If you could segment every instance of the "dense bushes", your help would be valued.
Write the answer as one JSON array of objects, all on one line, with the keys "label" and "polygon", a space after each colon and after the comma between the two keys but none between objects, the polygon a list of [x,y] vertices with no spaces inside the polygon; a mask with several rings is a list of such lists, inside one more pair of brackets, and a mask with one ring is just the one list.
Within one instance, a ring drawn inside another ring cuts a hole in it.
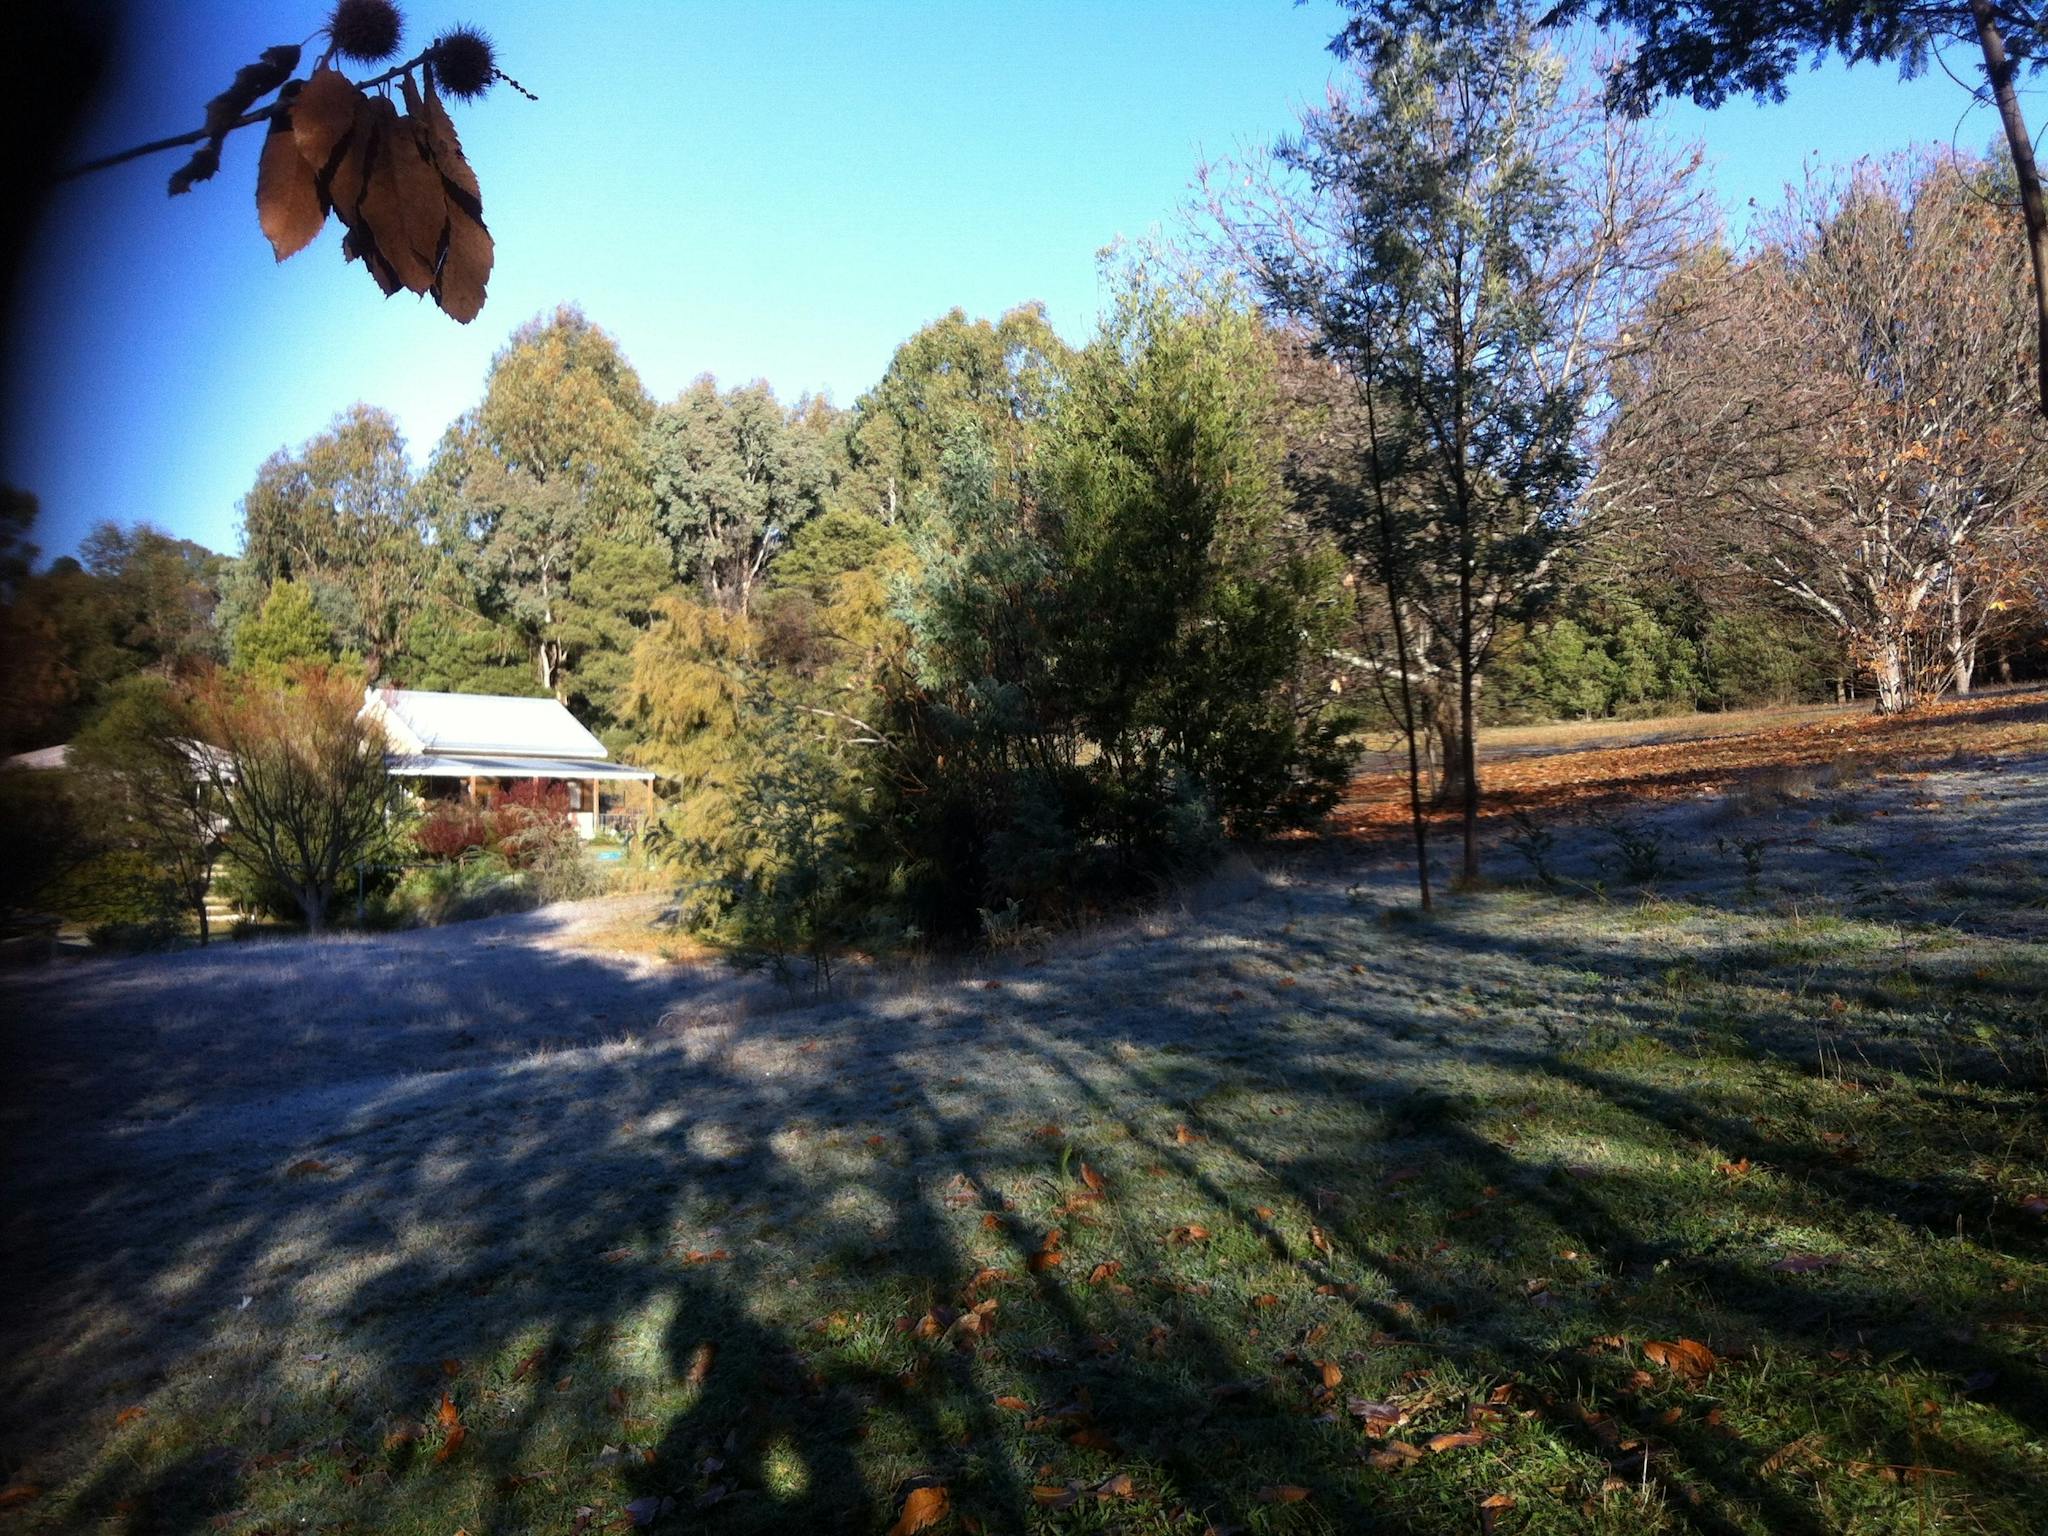
[{"label": "dense bushes", "polygon": [[1640,594],[1600,586],[1575,588],[1562,593],[1546,618],[1511,636],[1492,678],[1488,714],[1496,722],[1644,717],[1702,709],[1725,710],[1825,698],[1846,669],[1838,644],[1806,619],[1763,608],[1712,612],[1699,597],[1678,586],[1643,583]]},{"label": "dense bushes", "polygon": [[1341,740],[1349,721],[1326,667],[1345,615],[1339,560],[1294,525],[1279,470],[1281,448],[1270,336],[1228,290],[1165,286],[1136,271],[1095,342],[1065,360],[1045,413],[1013,424],[1022,444],[1000,453],[985,422],[961,417],[896,524],[827,514],[799,532],[757,616],[673,603],[637,652],[630,712],[681,789],[662,827],[663,849],[682,872],[685,920],[741,948],[779,959],[914,938],[973,939],[992,921],[1055,921],[1130,897],[1210,861],[1225,835],[1258,834],[1313,818],[1332,802],[1347,768]]},{"label": "dense bushes", "polygon": [[570,813],[566,786],[554,781],[524,780],[513,783],[489,805],[448,799],[431,803],[409,829],[413,852],[431,862],[406,869],[379,906],[383,921],[404,924],[435,924],[518,911],[558,900],[578,899],[602,892],[606,881],[579,838]]}]

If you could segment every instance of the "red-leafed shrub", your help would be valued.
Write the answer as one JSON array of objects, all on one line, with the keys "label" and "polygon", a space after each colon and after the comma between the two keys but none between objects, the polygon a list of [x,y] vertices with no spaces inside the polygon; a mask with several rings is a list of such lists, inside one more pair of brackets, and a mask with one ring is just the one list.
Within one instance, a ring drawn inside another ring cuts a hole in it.
[{"label": "red-leafed shrub", "polygon": [[493,812],[500,849],[515,868],[527,869],[549,862],[551,855],[575,849],[577,838],[569,807],[567,787],[559,782],[526,780],[516,782],[494,801]]},{"label": "red-leafed shrub", "polygon": [[437,858],[453,858],[471,850],[489,846],[493,839],[494,830],[489,817],[480,807],[465,801],[442,801],[434,804],[414,830],[415,844],[424,855]]}]

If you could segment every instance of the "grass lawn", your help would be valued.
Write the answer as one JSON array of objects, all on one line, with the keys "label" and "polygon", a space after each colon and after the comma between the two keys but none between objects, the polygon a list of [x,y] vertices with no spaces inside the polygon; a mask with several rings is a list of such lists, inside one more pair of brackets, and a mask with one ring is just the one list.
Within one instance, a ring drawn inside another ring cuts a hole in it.
[{"label": "grass lawn", "polygon": [[2048,762],[2039,754],[1684,805],[1643,826],[1669,853],[1658,879],[1623,879],[1601,834],[1560,823],[1555,889],[1502,885],[1415,917],[1396,866],[1326,849],[1296,853],[1144,921],[965,971],[927,974],[804,1008],[702,970],[593,956],[525,918],[424,935],[111,964],[9,985],[20,1071],[5,1127],[17,1187],[4,1237],[19,1308],[5,1320],[2,1530],[468,1532],[867,1530],[1020,1531],[2041,1532],[2048,1511]]}]

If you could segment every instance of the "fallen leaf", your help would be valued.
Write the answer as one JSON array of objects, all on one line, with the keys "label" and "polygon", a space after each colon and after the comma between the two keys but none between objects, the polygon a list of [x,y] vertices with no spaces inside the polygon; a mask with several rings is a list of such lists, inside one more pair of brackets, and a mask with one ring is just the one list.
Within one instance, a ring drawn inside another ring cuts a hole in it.
[{"label": "fallen leaf", "polygon": [[1101,1175],[1083,1160],[1080,1165],[1080,1176],[1085,1186],[1095,1194],[1100,1195],[1106,1192],[1106,1182]]},{"label": "fallen leaf", "polygon": [[2033,1215],[2048,1217],[2048,1196],[2033,1194],[2022,1199],[2019,1203],[2021,1209]]},{"label": "fallen leaf", "polygon": [[1264,1293],[1254,1297],[1251,1302],[1255,1307],[1263,1309],[1279,1305],[1280,1299],[1277,1295],[1270,1293]]},{"label": "fallen leaf", "polygon": [[714,1342],[705,1341],[698,1344],[693,1351],[684,1377],[688,1384],[701,1387],[708,1378],[715,1362],[718,1347]]},{"label": "fallen leaf", "polygon": [[1078,1500],[1080,1493],[1079,1485],[1040,1485],[1032,1487],[1032,1498],[1041,1508],[1064,1509],[1070,1507]]},{"label": "fallen leaf", "polygon": [[1313,1226],[1309,1229],[1310,1241],[1315,1248],[1326,1256],[1332,1255],[1332,1247],[1323,1229],[1319,1226]]},{"label": "fallen leaf", "polygon": [[1425,1443],[1425,1447],[1431,1454],[1483,1444],[1486,1437],[1482,1431],[1469,1430],[1441,1433],[1430,1437]]},{"label": "fallen leaf", "polygon": [[1033,1273],[1039,1273],[1063,1263],[1065,1255],[1059,1249],[1061,1234],[1059,1229],[1053,1229],[1042,1243],[1039,1249],[1027,1257],[1027,1269]]},{"label": "fallen leaf", "polygon": [[1747,1176],[1752,1170],[1751,1160],[1745,1157],[1733,1162],[1723,1162],[1718,1165],[1718,1173],[1733,1179],[1739,1179]]},{"label": "fallen leaf", "polygon": [[1256,1496],[1261,1502],[1283,1504],[1301,1502],[1310,1498],[1310,1490],[1300,1485],[1269,1485],[1258,1489]]},{"label": "fallen leaf", "polygon": [[889,1536],[910,1536],[944,1520],[951,1510],[949,1493],[943,1485],[925,1485],[911,1488],[906,1495],[896,1522],[889,1529]]},{"label": "fallen leaf", "polygon": [[1409,1416],[1397,1403],[1390,1401],[1377,1401],[1354,1397],[1347,1400],[1346,1407],[1351,1415],[1361,1420],[1366,1433],[1380,1437],[1405,1423]]},{"label": "fallen leaf", "polygon": [[1334,1362],[1329,1360],[1315,1361],[1323,1386],[1327,1389],[1333,1390],[1341,1384],[1343,1379],[1342,1369]]},{"label": "fallen leaf", "polygon": [[1121,1271],[1121,1262],[1112,1260],[1098,1263],[1088,1276],[1088,1283],[1092,1285],[1102,1285],[1115,1278]]},{"label": "fallen leaf", "polygon": [[437,1463],[445,1463],[458,1451],[465,1440],[467,1431],[464,1426],[458,1424],[449,1430],[434,1458]]},{"label": "fallen leaf", "polygon": [[1642,1346],[1644,1355],[1653,1362],[1663,1365],[1674,1374],[1688,1381],[1700,1380],[1709,1375],[1719,1362],[1712,1350],[1700,1342],[1688,1339],[1674,1341],[1646,1341]]},{"label": "fallen leaf", "polygon": [[1121,1447],[1114,1438],[1105,1432],[1092,1427],[1083,1427],[1069,1436],[1069,1443],[1079,1448],[1098,1450],[1110,1454],[1121,1454]]},{"label": "fallen leaf", "polygon": [[1092,1490],[1099,1498],[1116,1498],[1129,1499],[1135,1497],[1135,1482],[1129,1473],[1118,1473],[1106,1479]]},{"label": "fallen leaf", "polygon": [[1175,1137],[1175,1143],[1182,1145],[1188,1145],[1204,1139],[1189,1129],[1184,1123],[1176,1126]]},{"label": "fallen leaf", "polygon": [[1488,1536],[1495,1530],[1498,1516],[1515,1507],[1516,1501],[1512,1496],[1496,1492],[1480,1502],[1479,1507],[1482,1536]]},{"label": "fallen leaf", "polygon": [[39,1496],[42,1490],[39,1485],[24,1483],[14,1483],[0,1489],[0,1509],[17,1507],[33,1500]]},{"label": "fallen leaf", "polygon": [[288,1177],[301,1177],[326,1173],[332,1171],[332,1164],[311,1157],[301,1159],[289,1165],[285,1171]]},{"label": "fallen leaf", "polygon": [[1009,1411],[1027,1413],[1031,1411],[1031,1405],[1024,1399],[1011,1395],[995,1397],[994,1405]]},{"label": "fallen leaf", "polygon": [[437,1420],[443,1428],[452,1430],[460,1424],[460,1412],[450,1396],[444,1393],[437,1410]]},{"label": "fallen leaf", "polygon": [[140,1405],[132,1405],[122,1409],[115,1415],[114,1424],[118,1427],[139,1420],[147,1415],[148,1409]]},{"label": "fallen leaf", "polygon": [[1167,1235],[1166,1241],[1171,1245],[1190,1244],[1209,1240],[1210,1233],[1207,1228],[1198,1224],[1188,1224],[1172,1228]]}]

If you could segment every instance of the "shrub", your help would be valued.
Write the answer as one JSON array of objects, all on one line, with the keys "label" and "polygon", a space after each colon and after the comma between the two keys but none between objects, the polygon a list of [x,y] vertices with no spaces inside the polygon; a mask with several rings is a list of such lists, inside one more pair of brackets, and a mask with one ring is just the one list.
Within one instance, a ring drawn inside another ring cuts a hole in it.
[{"label": "shrub", "polygon": [[565,848],[574,848],[580,843],[571,817],[566,786],[556,781],[521,780],[501,794],[491,808],[491,821],[496,833],[496,845],[513,868],[524,870],[557,861]]},{"label": "shrub", "polygon": [[446,800],[433,803],[413,828],[412,839],[418,851],[431,858],[454,858],[471,851],[489,848],[497,835],[491,819],[481,807],[466,801]]},{"label": "shrub", "polygon": [[501,856],[489,853],[408,870],[385,901],[388,916],[403,925],[426,926],[477,919],[528,910],[540,902],[534,879],[510,867]]}]

